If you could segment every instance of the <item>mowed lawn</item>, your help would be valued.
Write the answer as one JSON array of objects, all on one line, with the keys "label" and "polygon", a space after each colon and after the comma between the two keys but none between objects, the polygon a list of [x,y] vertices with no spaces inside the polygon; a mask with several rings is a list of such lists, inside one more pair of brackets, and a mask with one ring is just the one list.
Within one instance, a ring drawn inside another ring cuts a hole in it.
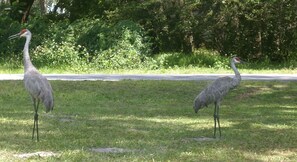
[{"label": "mowed lawn", "polygon": [[[25,90],[22,81],[0,81],[0,131],[0,161],[6,161],[112,161],[297,161],[297,82],[265,81],[242,81],[240,86],[229,93],[222,103],[220,112],[222,132],[222,138],[214,140],[199,140],[213,137],[213,104],[195,114],[193,108],[193,101],[196,96],[209,82],[205,81],[136,81],[126,80],[117,82],[97,81],[84,81],[80,82],[68,81],[50,81],[54,90],[55,100],[54,112],[46,114],[43,106],[39,108],[40,130],[40,142],[31,139],[33,123],[33,107],[29,96]],[[41,156],[21,157],[22,153],[51,152],[56,156],[41,157]],[[116,152],[99,152],[107,148]]]}]

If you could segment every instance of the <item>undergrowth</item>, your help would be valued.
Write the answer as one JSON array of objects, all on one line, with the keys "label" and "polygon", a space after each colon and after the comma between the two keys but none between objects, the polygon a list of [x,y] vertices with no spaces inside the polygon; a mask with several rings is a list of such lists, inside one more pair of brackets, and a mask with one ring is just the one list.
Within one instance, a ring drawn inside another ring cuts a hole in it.
[{"label": "undergrowth", "polygon": [[[197,49],[193,54],[175,53],[164,53],[153,56],[138,57],[137,51],[135,51],[131,54],[127,55],[127,52],[131,52],[125,44],[118,44],[119,48],[110,49],[103,52],[101,57],[97,57],[96,59],[86,59],[88,52],[84,51],[86,57],[79,57],[78,54],[79,47],[74,47],[65,42],[59,45],[53,43],[51,48],[55,48],[54,52],[47,49],[47,47],[38,47],[32,54],[32,61],[35,66],[43,72],[48,73],[129,73],[225,73],[232,72],[229,61],[230,61],[231,56],[221,56],[217,52],[204,49]],[[245,60],[247,63],[239,65],[240,71],[246,73],[296,73],[296,63],[292,61],[284,63],[273,63],[269,61],[251,60]],[[1,68],[0,73],[19,73],[23,72],[22,54],[21,55],[4,58],[0,58],[0,66]],[[115,51],[119,55],[112,56]],[[64,48],[58,48],[62,46]]]},{"label": "undergrowth", "polygon": [[[30,55],[33,63],[37,68],[51,69],[62,72],[74,72],[87,73],[91,71],[98,72],[96,71],[141,70],[145,71],[152,70],[159,70],[208,68],[212,70],[225,69],[229,69],[229,61],[232,54],[224,55],[216,51],[203,48],[196,49],[193,53],[173,52],[165,52],[157,54],[153,53],[153,45],[147,32],[138,24],[129,20],[122,20],[115,23],[109,23],[99,19],[82,19],[71,23],[63,21],[52,22],[46,19],[32,19],[30,24],[25,24],[21,26],[9,19],[1,19],[0,24],[7,28],[0,37],[2,41],[0,44],[0,64],[2,71],[17,71],[22,68],[22,51],[25,39],[7,40],[8,36],[19,32],[19,28],[27,28],[33,33],[30,45]],[[240,67],[243,68],[257,70],[261,70],[296,69],[297,64],[294,58],[295,54],[290,54],[291,59],[281,63],[277,62],[275,63],[271,62],[269,58],[254,59],[244,60],[249,63]]]}]

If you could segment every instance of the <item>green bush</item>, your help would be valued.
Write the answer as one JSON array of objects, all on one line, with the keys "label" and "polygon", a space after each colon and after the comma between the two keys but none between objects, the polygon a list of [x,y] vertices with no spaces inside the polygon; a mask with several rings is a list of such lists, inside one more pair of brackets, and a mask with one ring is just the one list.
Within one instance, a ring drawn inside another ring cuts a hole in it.
[{"label": "green bush", "polygon": [[126,28],[123,28],[120,36],[116,42],[112,46],[106,50],[102,50],[97,56],[98,57],[94,59],[94,63],[99,65],[96,65],[101,68],[118,69],[129,69],[142,67],[141,66],[142,61],[146,58],[145,53],[145,51],[143,51],[144,44],[142,43],[141,38],[137,33]]},{"label": "green bush", "polygon": [[17,22],[16,22],[7,16],[4,15],[0,13],[0,27],[1,25],[0,32],[0,57],[2,58],[13,57],[14,54],[17,53],[22,50],[23,46],[22,46],[21,42],[15,41],[11,41],[7,38],[11,35],[15,34],[20,31],[20,29],[21,25]]},{"label": "green bush", "polygon": [[[180,53],[165,53],[157,55],[153,57],[152,55],[150,39],[139,25],[131,21],[127,20],[120,21],[115,24],[111,24],[98,19],[80,19],[71,23],[67,21],[53,22],[45,18],[37,18],[31,20],[31,24],[25,24],[24,27],[30,29],[33,35],[30,46],[30,52],[33,63],[38,67],[46,66],[47,67],[54,67],[58,68],[65,67],[75,70],[83,69],[83,71],[88,71],[88,69],[133,69],[137,68],[154,69],[181,67],[198,67],[225,68],[229,68],[229,58],[220,56],[218,52],[204,49],[199,49],[190,54]],[[21,25],[12,23],[13,27],[7,31],[5,36],[1,37],[3,41],[1,45],[7,44],[8,48],[4,49],[11,49],[10,52],[0,52],[10,54],[9,58],[17,59],[15,66],[23,59],[21,53],[24,43],[24,39],[12,41],[8,41],[6,37],[20,31]],[[6,19],[2,18],[0,21],[3,25]],[[13,62],[11,59],[4,59]]]},{"label": "green bush", "polygon": [[[71,23],[63,21],[64,22],[51,22],[50,20],[42,19],[34,19],[26,26],[33,34],[30,46],[30,52],[33,63],[38,67],[47,66],[61,66],[80,67],[84,66],[89,68],[112,69],[124,69],[139,68],[150,53],[150,44],[145,34],[140,26],[131,21],[121,21],[116,24],[109,24],[97,19],[82,19]],[[16,41],[12,41],[10,47],[14,48],[18,48],[12,52],[12,55],[20,55],[22,49],[24,44],[24,40],[20,40]],[[19,29],[9,33],[14,33],[19,31]],[[19,25],[18,28],[22,28]],[[8,36],[4,37],[7,39]]]},{"label": "green bush", "polygon": [[124,69],[139,68],[141,64],[150,53],[150,44],[144,33],[140,26],[130,21],[121,21],[114,25],[108,25],[97,20],[93,27],[79,37],[77,43],[84,47],[90,54],[90,60],[93,66],[102,69]]},{"label": "green bush", "polygon": [[161,54],[156,57],[155,58],[155,64],[156,64],[155,68],[159,66],[164,68],[181,67],[199,67],[220,68],[228,68],[229,66],[229,58],[220,56],[218,52],[204,49],[197,49],[197,50],[192,53],[193,54],[175,53],[165,54]]},{"label": "green bush", "polygon": [[[79,52],[78,48],[72,44],[68,42],[65,42],[57,43],[53,41],[45,41],[44,43],[39,46],[36,47],[31,55],[32,59],[36,65],[41,66],[52,66],[73,65],[77,65],[84,61],[79,55],[82,55]],[[85,53],[85,56],[87,56],[87,53]]]}]

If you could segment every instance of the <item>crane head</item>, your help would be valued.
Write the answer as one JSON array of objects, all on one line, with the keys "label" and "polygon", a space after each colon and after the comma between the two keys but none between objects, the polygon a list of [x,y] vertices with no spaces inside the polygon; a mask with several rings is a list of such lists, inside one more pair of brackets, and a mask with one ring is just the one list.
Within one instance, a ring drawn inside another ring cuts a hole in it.
[{"label": "crane head", "polygon": [[206,96],[203,90],[195,99],[194,101],[194,105],[193,108],[196,114],[200,109],[202,109],[203,107],[207,107],[207,106]]},{"label": "crane head", "polygon": [[207,103],[206,105],[202,100],[201,102],[198,98],[198,100],[196,99],[194,103],[193,110],[194,108],[195,113],[196,113],[201,109],[204,107],[207,107]]},{"label": "crane head", "polygon": [[242,61],[242,59],[236,56],[232,58],[232,61],[235,63],[244,63],[244,61]]},{"label": "crane head", "polygon": [[11,35],[9,38],[9,40],[17,38],[22,37],[30,36],[31,34],[31,32],[27,29],[22,29],[20,32],[14,35]]}]

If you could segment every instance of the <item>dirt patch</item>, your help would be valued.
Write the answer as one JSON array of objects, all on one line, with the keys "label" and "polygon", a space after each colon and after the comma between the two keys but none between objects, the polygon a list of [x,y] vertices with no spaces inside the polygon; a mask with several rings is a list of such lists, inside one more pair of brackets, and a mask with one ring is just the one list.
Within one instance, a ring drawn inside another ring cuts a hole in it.
[{"label": "dirt patch", "polygon": [[216,141],[220,140],[216,138],[202,137],[198,137],[196,138],[191,138],[194,140],[199,142],[208,141]]},{"label": "dirt patch", "polygon": [[67,118],[60,118],[59,121],[64,122],[73,122],[74,120],[75,119]]},{"label": "dirt patch", "polygon": [[189,143],[188,142],[195,140],[193,141],[202,142],[215,141],[219,141],[220,139],[221,138],[216,138],[202,137],[195,137],[191,138],[187,138],[182,141]]},{"label": "dirt patch", "polygon": [[35,156],[40,157],[44,157],[57,156],[58,154],[51,152],[46,152],[42,151],[40,152],[30,153],[16,154],[13,156],[24,159],[27,158],[29,158]]},{"label": "dirt patch", "polygon": [[261,88],[251,88],[242,93],[238,95],[237,94],[237,99],[242,100],[253,96],[258,95],[261,90]]},{"label": "dirt patch", "polygon": [[120,153],[131,152],[135,151],[135,150],[120,148],[116,148],[117,147],[113,148],[91,148],[90,151],[100,153]]},{"label": "dirt patch", "polygon": [[51,114],[47,114],[49,113],[45,114],[44,115],[44,116],[50,118],[58,120],[61,122],[74,122],[75,120],[75,116],[66,116],[68,115],[59,116]]}]

